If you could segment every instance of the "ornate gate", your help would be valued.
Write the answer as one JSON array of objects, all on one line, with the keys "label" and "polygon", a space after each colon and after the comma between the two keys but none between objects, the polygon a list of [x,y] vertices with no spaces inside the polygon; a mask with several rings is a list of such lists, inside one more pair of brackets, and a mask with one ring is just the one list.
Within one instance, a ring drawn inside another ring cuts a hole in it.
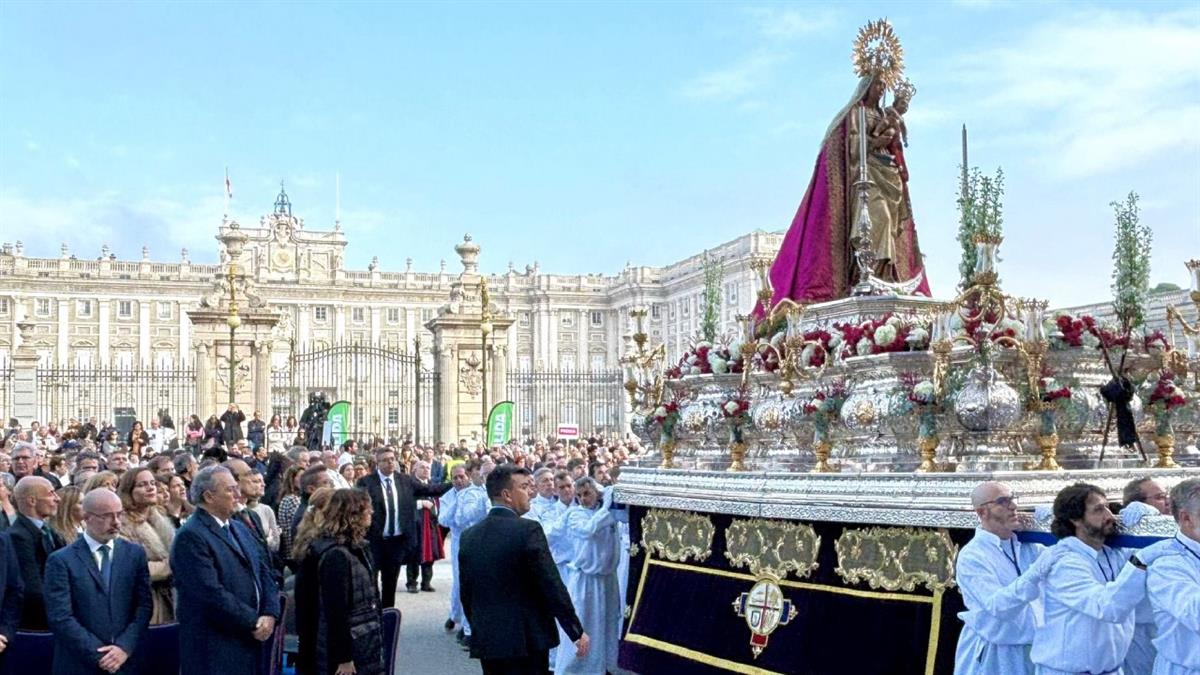
[{"label": "ornate gate", "polygon": [[437,439],[435,406],[438,381],[436,373],[422,366],[420,355],[357,344],[349,344],[320,348],[306,352],[294,353],[285,367],[272,373],[272,411],[286,419],[288,415],[301,416],[311,394],[322,391],[331,403],[341,400],[350,402],[349,436],[363,441],[378,435],[391,443],[406,440],[429,443]]}]

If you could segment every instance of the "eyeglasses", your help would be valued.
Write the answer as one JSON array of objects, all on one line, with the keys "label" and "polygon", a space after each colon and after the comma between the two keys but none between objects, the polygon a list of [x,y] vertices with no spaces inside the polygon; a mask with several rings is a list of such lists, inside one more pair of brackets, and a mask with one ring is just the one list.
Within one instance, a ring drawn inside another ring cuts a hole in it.
[{"label": "eyeglasses", "polygon": [[1016,506],[1017,500],[1017,495],[1008,496],[1002,496],[992,500],[980,504],[980,507],[986,506],[991,504],[995,504],[1007,508]]},{"label": "eyeglasses", "polygon": [[114,512],[101,514],[92,512],[86,512],[89,516],[105,520],[111,520],[115,521],[120,519],[123,515],[123,511],[118,511]]}]

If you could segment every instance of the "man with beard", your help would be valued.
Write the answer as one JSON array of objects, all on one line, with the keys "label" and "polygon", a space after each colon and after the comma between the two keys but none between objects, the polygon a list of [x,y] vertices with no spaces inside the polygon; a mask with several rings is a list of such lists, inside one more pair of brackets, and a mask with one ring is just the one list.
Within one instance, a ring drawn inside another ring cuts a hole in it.
[{"label": "man with beard", "polygon": [[1053,504],[1052,532],[1060,540],[1054,548],[1066,548],[1054,561],[1044,585],[1045,623],[1035,631],[1031,657],[1039,675],[1057,675],[1091,673],[1099,675],[1119,673],[1134,633],[1134,609],[1145,593],[1146,567],[1136,555],[1128,558],[1121,551],[1105,546],[1105,540],[1116,532],[1116,521],[1104,492],[1093,484],[1077,483],[1061,490]]},{"label": "man with beard", "polygon": [[964,546],[956,559],[956,576],[967,610],[958,615],[964,624],[959,636],[954,671],[956,675],[1026,675],[1034,672],[1028,653],[1035,632],[1035,605],[1040,605],[1041,585],[1055,556],[1039,544],[1018,542],[1014,532],[1018,525],[1016,500],[1007,484],[989,481],[980,484],[972,491],[971,501],[980,522],[971,541]]}]

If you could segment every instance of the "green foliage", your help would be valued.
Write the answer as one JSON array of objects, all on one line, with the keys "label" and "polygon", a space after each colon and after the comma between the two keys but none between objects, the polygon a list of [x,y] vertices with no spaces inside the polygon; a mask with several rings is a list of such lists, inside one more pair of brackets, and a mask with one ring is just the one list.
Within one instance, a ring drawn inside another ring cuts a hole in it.
[{"label": "green foliage", "polygon": [[1109,204],[1114,208],[1116,225],[1113,259],[1114,263],[1112,289],[1114,296],[1114,310],[1124,333],[1144,324],[1145,308],[1149,289],[1150,261],[1152,234],[1150,228],[1141,224],[1139,220],[1138,195],[1131,191],[1123,203],[1114,201]]},{"label": "green foliage", "polygon": [[963,289],[971,286],[976,263],[976,252],[974,238],[979,235],[1001,236],[1003,223],[1002,201],[1004,193],[1004,174],[1002,168],[998,167],[994,176],[984,176],[978,167],[972,167],[964,176],[957,201],[959,213],[959,229],[958,238],[962,251],[959,268],[960,272],[960,284]]},{"label": "green foliage", "polygon": [[702,339],[710,343],[715,343],[720,323],[722,296],[723,266],[720,261],[712,258],[705,252],[702,267],[704,284],[703,301],[700,330]]}]

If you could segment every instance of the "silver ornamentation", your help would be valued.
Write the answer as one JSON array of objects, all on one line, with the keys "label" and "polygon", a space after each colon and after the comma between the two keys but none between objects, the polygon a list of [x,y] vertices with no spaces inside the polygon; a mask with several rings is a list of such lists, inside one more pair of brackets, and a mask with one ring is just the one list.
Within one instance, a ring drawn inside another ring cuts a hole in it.
[{"label": "silver ornamentation", "polygon": [[1021,408],[1018,394],[991,364],[983,366],[976,366],[967,375],[967,381],[955,398],[954,409],[958,420],[966,430],[980,432],[1006,430],[1020,418]]}]

